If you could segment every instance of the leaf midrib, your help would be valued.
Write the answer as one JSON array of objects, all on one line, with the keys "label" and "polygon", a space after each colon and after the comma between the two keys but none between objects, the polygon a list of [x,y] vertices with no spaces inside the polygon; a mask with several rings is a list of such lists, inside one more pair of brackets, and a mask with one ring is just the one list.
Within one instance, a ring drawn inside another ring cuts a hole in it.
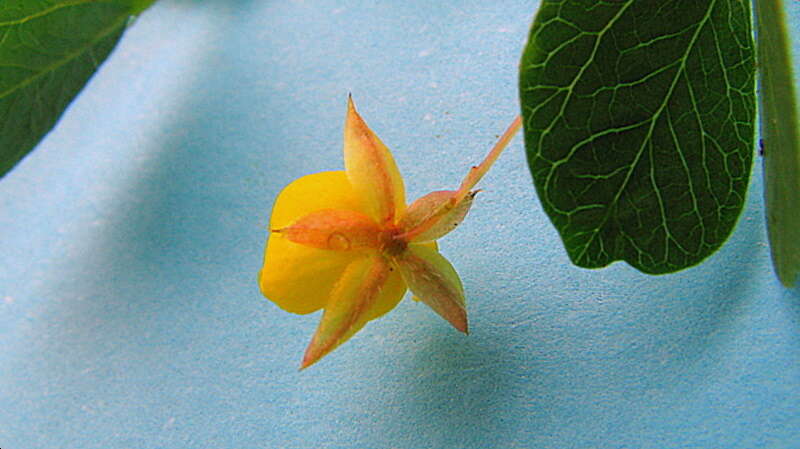
[{"label": "leaf midrib", "polygon": [[0,22],[0,27],[19,25],[27,22],[47,15],[58,10],[69,7],[93,2],[97,4],[98,0],[70,0],[44,9],[35,13],[22,18],[4,22]]},{"label": "leaf midrib", "polygon": [[[58,60],[46,66],[36,73],[24,79],[18,83],[5,90],[0,92],[0,100],[29,85],[35,81],[49,73],[53,72],[77,58],[88,51],[98,43],[120,27],[127,18],[129,14],[121,14],[119,18],[111,23],[108,27],[104,29],[84,45],[78,47],[74,50],[65,54],[65,57]],[[87,0],[77,0],[70,2],[61,4],[47,9],[17,21],[7,22],[0,23],[0,26],[10,26],[22,24],[34,19],[46,16],[64,8],[78,6],[90,3],[97,3],[97,1]]]},{"label": "leaf midrib", "polygon": [[[685,68],[689,53],[692,51],[700,33],[707,23],[714,8],[718,0],[712,0],[710,3],[705,15],[698,25],[684,53],[681,58],[681,63],[661,104],[652,116],[650,120],[650,126],[637,153],[635,158],[632,162],[623,182],[610,203],[606,212],[597,227],[592,231],[591,236],[578,255],[578,260],[583,259],[589,247],[599,234],[600,230],[603,228],[610,218],[622,194],[626,189],[630,181],[631,177],[644,153],[647,142],[651,139],[653,130],[656,123],[665,109],[681,76],[685,73]],[[659,189],[653,186],[663,210],[663,202],[659,193]]]}]

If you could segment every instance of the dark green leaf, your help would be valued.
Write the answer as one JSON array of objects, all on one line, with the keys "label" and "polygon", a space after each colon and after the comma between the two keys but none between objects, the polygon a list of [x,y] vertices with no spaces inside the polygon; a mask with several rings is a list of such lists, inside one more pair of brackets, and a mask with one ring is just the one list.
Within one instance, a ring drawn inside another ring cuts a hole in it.
[{"label": "dark green leaf", "polygon": [[784,285],[793,287],[800,272],[800,134],[798,113],[788,47],[788,41],[781,2],[776,0],[757,0],[756,7],[758,22],[758,45],[761,101],[762,107],[761,122],[764,150],[764,176],[767,223],[773,263],[776,273]]},{"label": "dark green leaf", "polygon": [[111,51],[121,36],[131,15],[139,12],[151,4],[154,0],[1,0],[0,5],[0,177],[4,174],[29,152],[54,125],[64,110]]},{"label": "dark green leaf", "polygon": [[742,209],[751,169],[753,149],[755,104],[755,69],[749,2],[741,0],[605,0],[544,0],[531,30],[521,64],[520,89],[528,161],[542,206],[560,233],[572,262],[583,267],[602,267],[616,260],[624,260],[640,270],[652,274],[672,272],[700,263],[727,239]]}]

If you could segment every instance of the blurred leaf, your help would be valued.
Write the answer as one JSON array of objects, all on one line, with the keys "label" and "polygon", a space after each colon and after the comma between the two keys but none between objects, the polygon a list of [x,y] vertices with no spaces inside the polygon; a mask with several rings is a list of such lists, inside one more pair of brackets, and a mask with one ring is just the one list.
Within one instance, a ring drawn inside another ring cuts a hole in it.
[{"label": "blurred leaf", "polygon": [[55,124],[65,109],[112,50],[124,31],[130,16],[152,4],[154,0],[3,0],[0,4],[0,177],[7,172],[32,149]]},{"label": "blurred leaf", "polygon": [[673,272],[696,264],[719,248],[728,237],[742,209],[752,164],[755,111],[755,67],[749,2],[730,0],[635,0],[597,2],[593,0],[544,0],[533,24],[521,64],[520,89],[528,161],[540,201],[558,231],[574,264],[589,268],[602,267],[616,260],[624,260],[641,271],[653,274]]},{"label": "blurred leaf", "polygon": [[788,41],[781,0],[758,0],[756,4],[761,103],[762,104],[761,129],[764,145],[764,173],[766,212],[773,264],[778,277],[785,286],[794,286],[800,271],[800,136],[798,111],[795,96]]}]

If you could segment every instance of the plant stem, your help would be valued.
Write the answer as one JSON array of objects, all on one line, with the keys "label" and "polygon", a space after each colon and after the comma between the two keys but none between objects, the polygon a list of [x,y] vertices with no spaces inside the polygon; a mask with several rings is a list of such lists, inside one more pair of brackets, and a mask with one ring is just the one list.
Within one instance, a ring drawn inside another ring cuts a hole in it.
[{"label": "plant stem", "polygon": [[398,236],[400,238],[409,241],[432,227],[444,217],[458,207],[464,199],[470,196],[470,199],[475,195],[470,193],[473,186],[484,176],[503,151],[520,128],[522,122],[521,116],[517,116],[496,143],[482,162],[477,166],[473,166],[462,182],[458,190],[453,192],[453,195],[439,205],[427,218],[412,229]]},{"label": "plant stem", "polygon": [[455,204],[460,203],[477,183],[485,175],[520,128],[522,123],[521,116],[517,116],[513,122],[509,126],[482,162],[477,166],[472,167],[462,183],[453,199]]}]

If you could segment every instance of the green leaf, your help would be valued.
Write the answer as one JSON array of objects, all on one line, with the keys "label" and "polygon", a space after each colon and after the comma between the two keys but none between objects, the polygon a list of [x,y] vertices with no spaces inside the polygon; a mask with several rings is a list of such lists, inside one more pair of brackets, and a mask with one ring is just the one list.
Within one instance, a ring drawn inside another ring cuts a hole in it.
[{"label": "green leaf", "polygon": [[782,5],[779,0],[758,0],[756,4],[761,103],[761,130],[764,146],[764,173],[766,212],[773,265],[780,280],[787,287],[795,285],[800,271],[800,135],[798,111],[795,93]]},{"label": "green leaf", "polygon": [[123,33],[131,15],[139,12],[151,4],[154,0],[1,0],[0,5],[0,177],[7,172],[32,149],[55,124],[65,109],[112,50]]},{"label": "green leaf", "polygon": [[728,237],[742,209],[752,164],[755,112],[754,53],[749,5],[746,0],[606,0],[544,0],[533,24],[521,63],[520,92],[528,160],[540,201],[561,236],[574,264],[594,269],[622,259],[643,272],[654,274],[673,272],[696,264],[717,250]]}]

